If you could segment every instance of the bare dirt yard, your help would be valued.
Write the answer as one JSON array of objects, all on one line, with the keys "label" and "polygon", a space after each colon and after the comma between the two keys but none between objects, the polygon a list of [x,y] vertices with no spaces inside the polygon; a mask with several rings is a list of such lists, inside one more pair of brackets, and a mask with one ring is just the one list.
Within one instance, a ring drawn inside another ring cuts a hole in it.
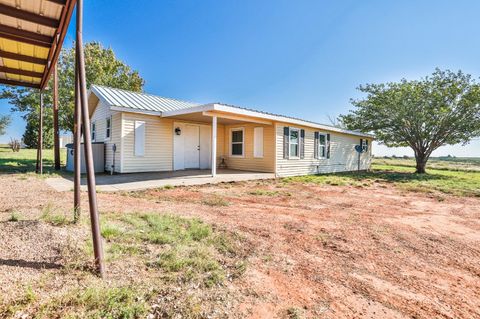
[{"label": "bare dirt yard", "polygon": [[29,175],[0,175],[0,317],[27,318],[35,317],[46,318],[76,317],[131,318],[137,317],[180,318],[480,318],[480,198],[408,191],[382,181],[365,184],[335,186],[291,180],[261,181],[161,189],[130,193],[99,193],[99,200],[107,258],[108,277],[104,283],[92,274],[86,198],[83,193],[85,211],[81,222],[75,225],[70,222],[72,193],[57,193],[47,187],[43,180]]}]

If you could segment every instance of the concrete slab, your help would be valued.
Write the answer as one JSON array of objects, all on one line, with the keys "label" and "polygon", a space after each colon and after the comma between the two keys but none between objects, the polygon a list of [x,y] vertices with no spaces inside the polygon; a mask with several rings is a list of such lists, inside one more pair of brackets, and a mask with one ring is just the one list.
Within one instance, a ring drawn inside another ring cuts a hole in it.
[{"label": "concrete slab", "polygon": [[[96,177],[97,190],[105,192],[126,191],[130,191],[164,187],[168,185],[175,186],[185,186],[210,184],[251,180],[268,179],[276,178],[274,173],[267,173],[219,169],[216,177],[212,177],[210,170],[191,170],[168,172],[133,173],[127,174],[110,175],[104,174],[97,174]],[[73,176],[63,177],[49,178],[45,180],[46,184],[60,192],[73,190]],[[85,176],[81,181],[81,189],[85,191],[87,189]]]}]

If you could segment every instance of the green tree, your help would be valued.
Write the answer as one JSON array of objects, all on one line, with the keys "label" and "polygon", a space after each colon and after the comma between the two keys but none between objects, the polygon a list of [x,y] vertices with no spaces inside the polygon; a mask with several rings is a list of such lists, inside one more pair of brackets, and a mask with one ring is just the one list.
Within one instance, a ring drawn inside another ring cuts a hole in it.
[{"label": "green tree", "polygon": [[[140,76],[138,72],[133,70],[126,64],[118,59],[111,48],[104,48],[99,42],[92,42],[85,44],[84,48],[85,56],[86,77],[87,89],[92,84],[102,85],[139,92],[143,89],[144,81]],[[59,122],[60,130],[69,131],[73,132],[74,94],[74,85],[75,45],[73,44],[71,48],[62,50],[58,63],[59,109]],[[24,119],[30,132],[24,132],[32,141],[32,145],[37,145],[34,136],[37,134],[35,128],[38,123],[39,95],[38,89],[18,87],[5,86],[0,93],[0,98],[7,99],[12,106],[12,111],[21,112]],[[53,135],[53,124],[51,108],[52,104],[52,93],[53,77],[51,77],[48,85],[44,92],[45,120],[44,129],[48,133],[44,140],[49,141],[51,133]]]},{"label": "green tree", "polygon": [[5,134],[6,133],[6,129],[10,123],[11,122],[11,118],[8,116],[0,116],[0,136]]},{"label": "green tree", "polygon": [[460,71],[456,72],[437,69],[431,75],[419,80],[409,81],[404,79],[399,82],[382,84],[369,84],[358,87],[360,91],[367,94],[365,98],[351,101],[355,109],[348,114],[340,116],[340,121],[345,124],[347,128],[374,133],[378,141],[390,147],[409,146],[414,150],[416,161],[416,173],[425,173],[426,164],[432,152],[441,146],[461,143],[465,145],[473,138],[480,135],[480,87],[471,76]]},{"label": "green tree", "polygon": [[[27,148],[37,148],[38,142],[38,133],[39,117],[38,110],[30,112],[26,116],[26,126],[25,131],[22,137],[23,142]],[[53,109],[49,108],[44,110],[44,116],[43,139],[43,148],[49,149],[53,147],[53,121],[52,110]]]}]

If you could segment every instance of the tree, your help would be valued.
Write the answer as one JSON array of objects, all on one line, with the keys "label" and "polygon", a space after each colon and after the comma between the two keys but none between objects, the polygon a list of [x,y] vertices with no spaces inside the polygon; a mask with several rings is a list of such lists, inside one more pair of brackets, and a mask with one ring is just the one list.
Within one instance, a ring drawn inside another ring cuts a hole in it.
[{"label": "tree", "polygon": [[[104,48],[99,42],[92,42],[85,44],[84,48],[85,56],[86,77],[87,89],[93,84],[102,85],[139,92],[143,89],[144,81],[140,76],[138,72],[133,70],[126,64],[118,59],[111,48]],[[71,48],[62,50],[58,63],[59,109],[59,124],[60,130],[73,131],[75,57],[75,45],[73,44]],[[23,112],[22,117],[27,123],[28,133],[26,130],[25,134],[32,137],[32,142],[36,147],[36,142],[32,135],[37,135],[35,128],[38,122],[39,98],[39,93],[38,89],[5,86],[0,93],[0,98],[7,99],[12,106],[12,111]],[[49,140],[53,131],[53,124],[51,108],[52,104],[53,82],[53,76],[44,92],[45,120],[44,128],[46,132],[45,141]]]},{"label": "tree", "polygon": [[11,118],[9,116],[5,115],[6,116],[0,116],[0,136],[5,134],[6,133],[6,129],[10,123],[11,122]]},{"label": "tree", "polygon": [[480,87],[471,76],[460,71],[455,73],[449,70],[443,71],[437,68],[431,75],[419,80],[409,81],[404,79],[399,82],[382,84],[369,84],[361,86],[357,89],[367,94],[366,98],[351,101],[355,109],[348,114],[340,116],[340,120],[345,124],[347,128],[374,133],[378,141],[390,147],[409,146],[414,150],[416,161],[416,173],[425,173],[426,164],[432,152],[441,146],[461,143],[465,145],[473,138],[480,135]]}]

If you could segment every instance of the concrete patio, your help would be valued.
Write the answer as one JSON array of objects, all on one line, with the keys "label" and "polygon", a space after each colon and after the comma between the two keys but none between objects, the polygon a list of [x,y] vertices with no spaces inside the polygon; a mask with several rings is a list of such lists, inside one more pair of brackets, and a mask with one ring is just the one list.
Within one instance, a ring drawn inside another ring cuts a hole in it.
[{"label": "concrete patio", "polygon": [[[168,172],[159,172],[137,173],[110,175],[106,174],[97,174],[96,177],[97,190],[105,192],[126,191],[130,191],[164,187],[168,185],[175,186],[187,186],[209,184],[213,184],[225,182],[233,182],[250,180],[271,179],[275,178],[275,173],[267,173],[246,171],[223,169],[218,169],[216,177],[212,177],[210,170],[187,170]],[[47,185],[60,192],[73,190],[73,176],[65,176],[63,177],[49,178],[45,180]],[[82,175],[81,186],[82,190],[86,191],[86,178]]]}]

